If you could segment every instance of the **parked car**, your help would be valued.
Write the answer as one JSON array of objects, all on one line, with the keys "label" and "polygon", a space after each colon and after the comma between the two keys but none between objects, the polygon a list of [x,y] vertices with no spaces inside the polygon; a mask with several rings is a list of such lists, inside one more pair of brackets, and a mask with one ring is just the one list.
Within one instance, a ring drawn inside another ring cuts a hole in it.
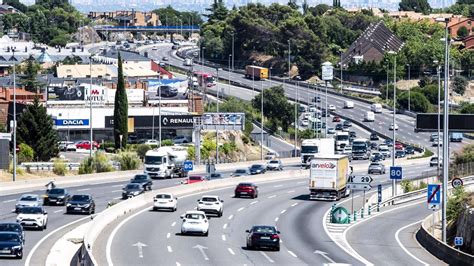
[{"label": "parked car", "polygon": [[26,207],[21,209],[17,216],[16,221],[16,222],[20,224],[25,228],[29,227],[31,228],[35,228],[41,230],[47,229],[47,225],[48,219],[47,211],[42,207]]},{"label": "parked car", "polygon": [[372,132],[370,135],[370,140],[375,141],[379,140],[379,138],[377,134],[378,133]]},{"label": "parked car", "polygon": [[43,205],[48,205],[52,204],[55,205],[61,205],[65,206],[69,200],[71,196],[68,191],[67,189],[59,188],[55,188],[50,190],[49,190],[44,197],[43,201]]},{"label": "parked car", "polygon": [[91,195],[73,195],[68,203],[67,202],[66,209],[66,213],[79,213],[94,214],[96,206],[94,201]]},{"label": "parked car", "polygon": [[266,172],[266,168],[265,165],[261,164],[256,164],[252,165],[249,169],[249,171],[251,175],[260,174],[264,174]]},{"label": "parked car", "polygon": [[22,259],[23,255],[23,251],[24,243],[21,238],[20,234],[16,232],[0,232],[0,245],[1,249],[0,256],[5,257],[13,257],[18,259]]},{"label": "parked car", "polygon": [[237,177],[250,175],[250,171],[249,173],[248,169],[238,169],[234,171],[231,175],[233,177]]},{"label": "parked car", "polygon": [[395,158],[402,158],[406,157],[406,154],[404,150],[403,149],[401,150],[396,150],[395,153]]},{"label": "parked car", "polygon": [[208,195],[203,195],[198,201],[197,211],[203,211],[206,215],[210,214],[214,214],[218,216],[218,217],[222,217],[223,213],[223,202],[225,202],[218,197],[220,196]]},{"label": "parked car", "polygon": [[22,241],[25,242],[25,234],[23,228],[21,224],[16,222],[1,222],[0,225],[0,232],[14,232],[19,234],[21,238]]},{"label": "parked car", "polygon": [[35,194],[25,194],[23,195],[22,195],[15,205],[15,212],[17,213],[22,209],[20,208],[29,207],[36,207],[41,206],[41,200],[39,195]]},{"label": "parked car", "polygon": [[383,164],[379,162],[373,162],[369,165],[368,170],[368,174],[372,174],[376,173],[381,174],[385,174],[385,168],[384,164]]},{"label": "parked car", "polygon": [[[80,142],[75,144],[75,145],[77,149],[81,149],[90,150],[91,148],[91,146],[90,141],[82,141]],[[93,150],[99,149],[100,145],[100,144],[94,141],[93,140],[92,148],[93,146]]]},{"label": "parked car", "polygon": [[408,154],[414,154],[415,152],[415,150],[413,146],[409,146],[409,145],[405,147],[405,153]]},{"label": "parked car", "polygon": [[281,160],[270,160],[267,164],[267,170],[276,170],[281,171],[283,170],[283,166]]},{"label": "parked car", "polygon": [[234,193],[236,198],[244,196],[248,196],[252,198],[257,198],[258,196],[258,186],[252,183],[239,183],[236,187]]},{"label": "parked car", "polygon": [[153,139],[148,139],[146,140],[142,140],[138,142],[141,144],[145,144],[153,147],[157,147],[159,144],[159,142],[157,140]]},{"label": "parked car", "polygon": [[126,185],[125,185],[122,190],[122,199],[126,199],[137,196],[145,192],[145,191],[142,185],[138,183],[130,183]]},{"label": "parked car", "polygon": [[140,184],[146,192],[146,190],[151,190],[152,188],[153,182],[149,175],[145,173],[141,174],[138,174],[133,177],[130,181],[130,183],[133,183]]},{"label": "parked car", "polygon": [[189,137],[185,136],[178,136],[174,137],[172,141],[173,141],[174,144],[183,144],[190,143],[191,141]]},{"label": "parked car", "polygon": [[77,148],[75,147],[74,142],[70,141],[61,141],[58,143],[58,147],[59,151],[67,151],[67,147],[70,145],[74,145],[74,150]]},{"label": "parked car", "polygon": [[154,211],[158,211],[160,209],[167,209],[173,211],[173,212],[177,210],[177,204],[178,198],[173,195],[174,194],[168,193],[158,193],[154,198],[154,202],[153,209]]},{"label": "parked car", "polygon": [[264,226],[253,226],[250,230],[246,230],[247,235],[246,248],[249,250],[259,248],[270,248],[276,251],[280,251],[280,239],[279,235],[281,233],[273,226],[262,225]]},{"label": "parked car", "polygon": [[338,116],[334,116],[332,120],[332,122],[340,122],[341,120],[342,119]]},{"label": "parked car", "polygon": [[190,184],[202,182],[207,180],[206,179],[204,176],[195,175],[191,175],[193,176],[190,176],[185,180],[181,183],[186,184]]}]

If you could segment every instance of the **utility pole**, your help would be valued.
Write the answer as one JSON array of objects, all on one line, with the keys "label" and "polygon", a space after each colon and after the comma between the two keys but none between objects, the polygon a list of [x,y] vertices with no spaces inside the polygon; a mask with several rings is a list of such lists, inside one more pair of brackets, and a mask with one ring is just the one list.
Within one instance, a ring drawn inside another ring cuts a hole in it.
[{"label": "utility pole", "polygon": [[[219,68],[216,68],[217,83],[216,84],[217,93],[217,97],[216,108],[218,114],[219,112]],[[218,125],[216,125],[216,163],[220,162],[219,161],[219,154],[218,137]]]},{"label": "utility pole", "polygon": [[[408,84],[408,110],[410,113],[411,109],[411,99],[410,90],[411,92],[410,84]],[[408,68],[408,80],[410,83],[410,64],[407,64]]]},{"label": "utility pole", "polygon": [[261,160],[263,160],[263,148],[264,132],[263,134],[264,126],[264,120],[263,107],[264,99],[263,101],[264,96],[264,92],[263,83],[259,83],[261,84]]},{"label": "utility pole", "polygon": [[[392,167],[396,166],[395,165],[395,153],[396,133],[396,128],[397,130],[396,121],[396,60],[397,52],[393,51],[389,51],[388,53],[394,55],[394,76],[393,97],[393,125],[392,146]],[[396,196],[396,180],[392,178],[392,196]]]},{"label": "utility pole", "polygon": [[15,52],[15,48],[12,48],[13,60],[13,112],[13,182],[17,181],[16,180],[17,170],[17,155],[16,151],[17,141],[16,130],[17,132],[16,105],[16,60],[14,56]]},{"label": "utility pole", "polygon": [[90,68],[90,79],[89,98],[89,102],[90,108],[89,106],[90,112],[90,119],[89,123],[90,129],[90,149],[89,154],[90,158],[92,158],[93,142],[93,130],[92,121],[93,117],[92,106],[92,55],[91,55],[89,64]]},{"label": "utility pole", "polygon": [[162,122],[161,105],[161,86],[161,75],[159,75],[159,87],[158,85],[159,93],[159,124],[159,147],[161,147],[162,143],[162,128],[161,126]]},{"label": "utility pole", "polygon": [[233,32],[231,33],[232,37],[232,72],[234,72],[234,62],[235,58],[234,51],[234,37],[235,33]]}]

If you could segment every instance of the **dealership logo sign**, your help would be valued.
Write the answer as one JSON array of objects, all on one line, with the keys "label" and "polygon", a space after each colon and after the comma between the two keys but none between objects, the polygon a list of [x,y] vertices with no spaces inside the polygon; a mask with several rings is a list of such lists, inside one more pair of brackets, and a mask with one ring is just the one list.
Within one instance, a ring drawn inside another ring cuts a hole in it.
[{"label": "dealership logo sign", "polygon": [[55,123],[56,126],[85,126],[89,125],[89,119],[57,119]]}]

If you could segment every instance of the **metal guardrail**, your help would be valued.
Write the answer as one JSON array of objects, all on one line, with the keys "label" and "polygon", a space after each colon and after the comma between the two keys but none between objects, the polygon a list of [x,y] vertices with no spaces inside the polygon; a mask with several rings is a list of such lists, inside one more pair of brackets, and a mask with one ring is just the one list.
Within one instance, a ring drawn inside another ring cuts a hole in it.
[{"label": "metal guardrail", "polygon": [[[54,167],[54,163],[52,162],[25,162],[18,165],[22,168],[26,170],[33,171],[52,171]],[[64,162],[65,165],[68,170],[78,170],[80,165],[80,163],[72,163]]]}]

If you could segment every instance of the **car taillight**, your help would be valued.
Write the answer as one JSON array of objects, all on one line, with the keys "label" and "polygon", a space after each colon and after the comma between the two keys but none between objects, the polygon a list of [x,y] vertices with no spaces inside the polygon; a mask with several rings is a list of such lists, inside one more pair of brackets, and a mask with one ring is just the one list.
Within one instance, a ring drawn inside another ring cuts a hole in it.
[{"label": "car taillight", "polygon": [[273,234],[272,236],[271,234],[271,239],[279,239],[279,235],[275,234]]},{"label": "car taillight", "polygon": [[159,201],[155,198],[154,201],[155,202]]},{"label": "car taillight", "polygon": [[173,202],[172,198],[171,200],[170,198],[169,202]]},{"label": "car taillight", "polygon": [[220,202],[215,202],[216,205],[220,204],[218,203]]}]

